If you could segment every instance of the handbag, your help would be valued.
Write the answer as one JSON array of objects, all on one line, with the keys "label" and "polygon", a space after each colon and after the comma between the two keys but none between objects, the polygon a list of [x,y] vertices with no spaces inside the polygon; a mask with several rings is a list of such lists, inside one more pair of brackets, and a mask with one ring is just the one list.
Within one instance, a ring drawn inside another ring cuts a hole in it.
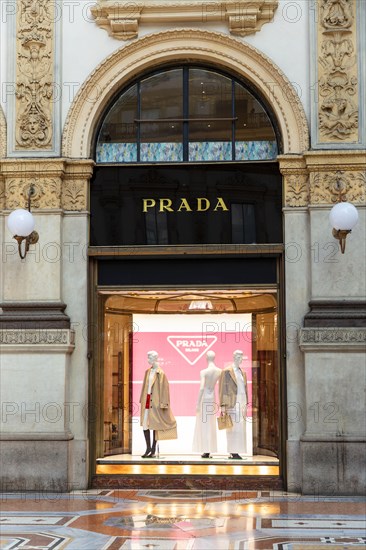
[{"label": "handbag", "polygon": [[178,438],[177,431],[177,425],[174,426],[165,430],[157,430],[156,433],[156,439],[157,441],[164,440],[169,440],[176,439]]},{"label": "handbag", "polygon": [[233,422],[231,417],[229,413],[221,413],[221,414],[217,419],[218,428],[219,430],[228,429],[232,427],[233,426]]}]

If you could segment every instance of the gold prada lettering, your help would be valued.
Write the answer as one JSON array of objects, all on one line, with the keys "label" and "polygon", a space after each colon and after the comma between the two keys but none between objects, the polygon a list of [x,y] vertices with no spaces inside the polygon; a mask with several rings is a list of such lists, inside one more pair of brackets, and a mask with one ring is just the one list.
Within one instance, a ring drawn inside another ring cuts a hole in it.
[{"label": "gold prada lettering", "polygon": [[156,201],[153,199],[143,199],[143,212],[147,212],[147,209],[155,206],[156,205]]},{"label": "gold prada lettering", "polygon": [[216,197],[216,203],[214,207],[213,206],[208,198],[204,197],[199,197],[195,199],[190,199],[190,203],[187,198],[181,197],[174,207],[172,199],[166,198],[152,199],[154,198],[143,198],[143,212],[146,213],[150,209],[158,206],[158,212],[190,212],[194,211],[201,212],[205,212],[211,209],[213,211],[227,211],[229,210],[222,197]]},{"label": "gold prada lettering", "polygon": [[[203,197],[199,197],[201,198],[197,198],[197,211],[205,211],[209,209],[210,207],[210,203],[208,199]],[[204,205],[202,204],[204,201]]]},{"label": "gold prada lettering", "polygon": [[217,211],[219,208],[223,210],[224,211],[228,211],[228,209],[225,203],[222,198],[223,197],[217,197],[217,203],[215,209],[214,207],[214,211]]},{"label": "gold prada lettering", "polygon": [[172,201],[172,200],[168,198],[162,198],[160,199],[159,200],[159,212],[167,211],[172,212],[174,211],[172,207],[171,209]]},{"label": "gold prada lettering", "polygon": [[179,212],[183,210],[188,211],[192,211],[192,210],[189,205],[187,199],[183,198],[181,198],[181,202],[179,208],[176,210]]}]

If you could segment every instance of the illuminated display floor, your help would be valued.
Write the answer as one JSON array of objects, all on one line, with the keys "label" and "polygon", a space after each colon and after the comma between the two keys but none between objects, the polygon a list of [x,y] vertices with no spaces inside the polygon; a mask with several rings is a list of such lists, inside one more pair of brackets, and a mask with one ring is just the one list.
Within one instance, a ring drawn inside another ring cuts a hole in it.
[{"label": "illuminated display floor", "polygon": [[157,459],[143,459],[139,456],[131,455],[116,455],[98,459],[96,473],[110,475],[149,474],[182,475],[211,475],[216,476],[230,475],[275,476],[279,475],[278,458],[257,455],[245,457],[241,460],[228,460],[227,455],[223,456],[218,455],[210,459],[203,459],[196,455],[177,456],[164,454]]}]

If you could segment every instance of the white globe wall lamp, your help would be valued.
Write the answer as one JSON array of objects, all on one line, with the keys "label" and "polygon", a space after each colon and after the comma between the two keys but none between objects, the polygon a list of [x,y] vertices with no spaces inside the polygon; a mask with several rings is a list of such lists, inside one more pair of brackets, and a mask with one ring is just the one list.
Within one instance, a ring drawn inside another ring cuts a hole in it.
[{"label": "white globe wall lamp", "polygon": [[358,212],[354,205],[345,201],[344,193],[339,192],[339,202],[331,209],[329,218],[333,228],[332,234],[340,243],[341,253],[344,254],[345,250],[347,236],[357,224],[358,220]]},{"label": "white globe wall lamp", "polygon": [[[8,216],[7,223],[9,229],[18,243],[18,252],[21,259],[25,258],[31,244],[36,244],[39,239],[38,232],[34,231],[35,221],[33,216],[30,211],[31,201],[31,197],[34,193],[34,188],[32,184],[29,190],[28,197],[28,210],[22,209],[16,209]],[[23,247],[23,241],[25,242]]]}]

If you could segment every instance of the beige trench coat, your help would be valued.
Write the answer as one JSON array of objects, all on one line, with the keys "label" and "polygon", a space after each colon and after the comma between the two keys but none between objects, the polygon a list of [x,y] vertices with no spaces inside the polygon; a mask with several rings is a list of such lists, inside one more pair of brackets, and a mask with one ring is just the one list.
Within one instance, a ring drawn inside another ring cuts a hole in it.
[{"label": "beige trench coat", "polygon": [[[159,366],[152,383],[150,407],[148,418],[148,429],[155,430],[167,430],[176,426],[176,421],[171,411],[170,406],[169,386],[167,378],[163,370]],[[149,382],[149,377],[151,368],[146,370],[143,383],[140,399],[140,425],[143,426],[146,400]]]},{"label": "beige trench coat", "polygon": [[[231,409],[235,407],[237,394],[237,384],[233,366],[223,369],[219,381],[219,393],[220,405],[221,407],[225,406],[226,408]],[[247,380],[246,373],[241,369],[240,369],[243,375],[244,382],[247,402],[248,402]]]}]

